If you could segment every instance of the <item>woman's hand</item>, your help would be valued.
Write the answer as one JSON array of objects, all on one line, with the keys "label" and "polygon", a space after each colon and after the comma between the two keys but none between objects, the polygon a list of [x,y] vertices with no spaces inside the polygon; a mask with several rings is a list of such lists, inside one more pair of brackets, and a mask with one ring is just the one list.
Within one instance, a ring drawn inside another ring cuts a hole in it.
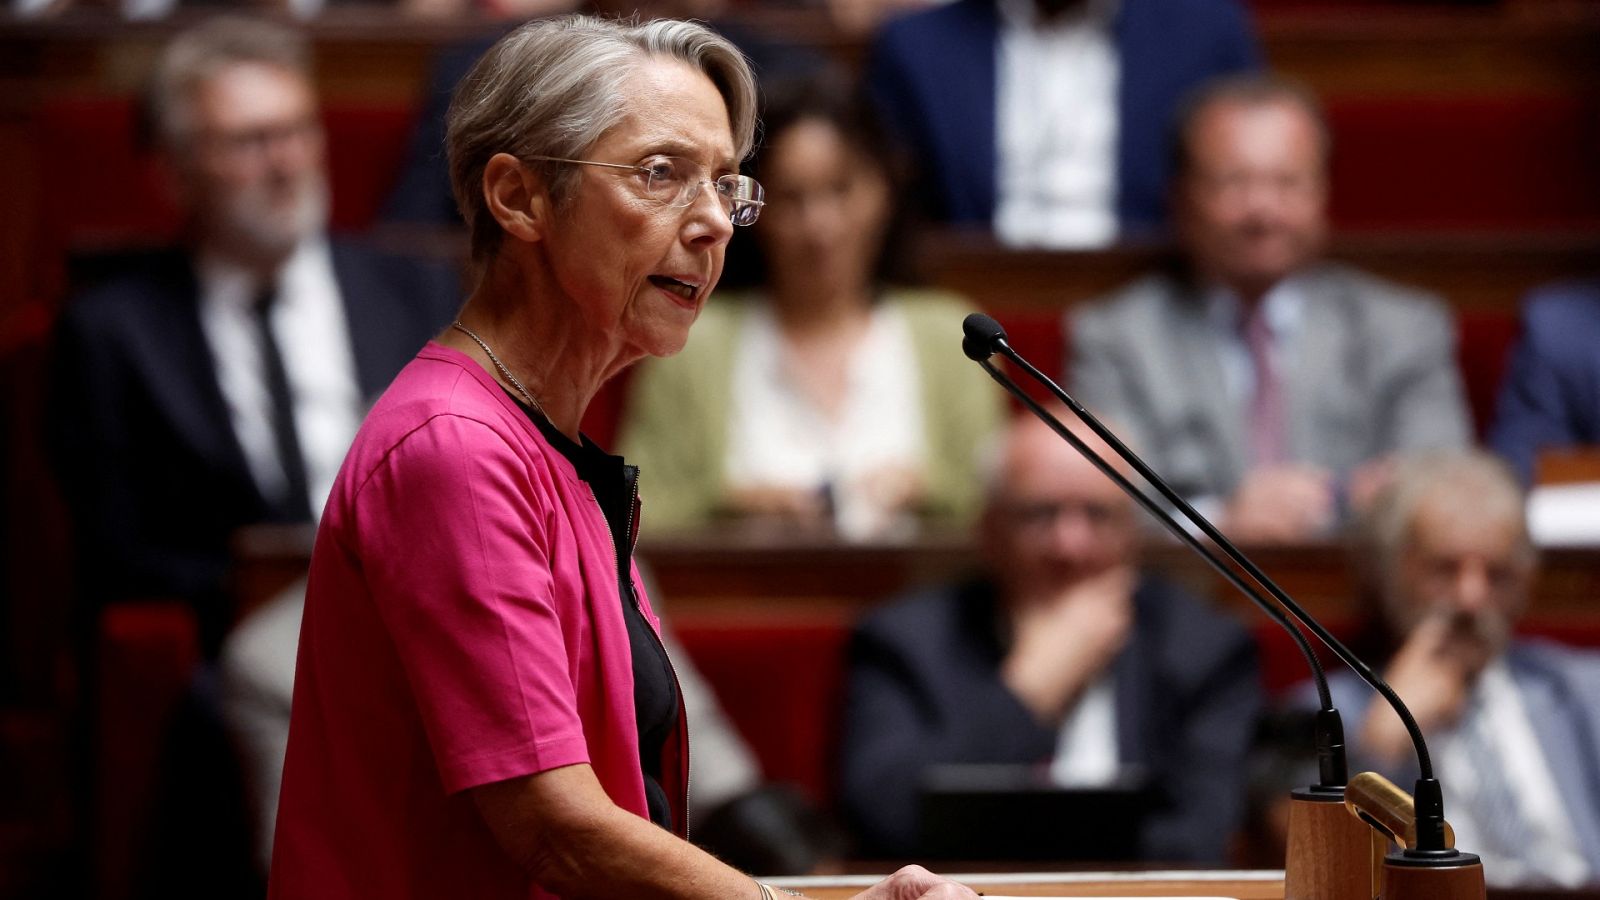
[{"label": "woman's hand", "polygon": [[918,865],[909,865],[899,870],[889,877],[856,896],[851,900],[964,900],[978,896],[975,892],[965,886],[936,875]]}]

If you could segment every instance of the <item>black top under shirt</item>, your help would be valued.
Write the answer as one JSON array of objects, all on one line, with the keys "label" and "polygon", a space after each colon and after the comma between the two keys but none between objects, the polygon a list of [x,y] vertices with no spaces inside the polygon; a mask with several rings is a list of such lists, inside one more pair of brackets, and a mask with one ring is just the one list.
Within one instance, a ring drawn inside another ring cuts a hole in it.
[{"label": "black top under shirt", "polygon": [[664,748],[677,731],[679,711],[679,693],[676,678],[662,644],[642,612],[634,592],[630,564],[637,519],[637,467],[626,464],[622,457],[608,454],[584,436],[581,446],[562,433],[541,413],[509,393],[552,446],[573,464],[580,478],[591,488],[608,524],[615,547],[620,598],[629,637],[634,687],[634,700],[641,766],[650,819],[665,829],[674,830],[671,809],[661,782]]}]

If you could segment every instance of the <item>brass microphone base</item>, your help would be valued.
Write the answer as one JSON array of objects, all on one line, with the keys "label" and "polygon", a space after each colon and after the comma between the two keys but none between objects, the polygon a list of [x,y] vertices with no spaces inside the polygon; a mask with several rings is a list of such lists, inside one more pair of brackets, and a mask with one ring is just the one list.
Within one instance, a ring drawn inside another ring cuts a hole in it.
[{"label": "brass microphone base", "polygon": [[1291,792],[1285,873],[1285,900],[1370,900],[1371,881],[1368,861],[1371,829],[1349,813],[1344,805],[1345,793],[1343,788],[1310,787]]}]

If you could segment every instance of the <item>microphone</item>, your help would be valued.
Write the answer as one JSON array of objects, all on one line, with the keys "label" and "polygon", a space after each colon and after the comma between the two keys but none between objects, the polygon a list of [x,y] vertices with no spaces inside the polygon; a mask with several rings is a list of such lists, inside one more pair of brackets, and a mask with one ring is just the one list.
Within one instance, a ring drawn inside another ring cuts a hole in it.
[{"label": "microphone", "polygon": [[979,363],[988,360],[1003,344],[1009,349],[1004,328],[992,317],[979,313],[971,313],[963,321],[964,338],[962,344],[963,351],[968,358]]},{"label": "microphone", "polygon": [[[1311,790],[1336,796],[1346,783],[1347,774],[1342,721],[1333,705],[1322,664],[1302,633],[1288,619],[1284,612],[1261,596],[1259,592],[1238,578],[1237,574],[1141,490],[1108,465],[1051,415],[1025,395],[1006,375],[987,362],[997,352],[1017,362],[1022,359],[1009,344],[1005,330],[993,317],[975,312],[964,319],[962,349],[967,357],[979,363],[997,382],[1020,399],[1034,413],[1134,499],[1140,505],[1291,636],[1312,672],[1321,706],[1316,723],[1319,781]],[[1167,499],[1194,522],[1200,515],[1107,430],[1103,434],[1093,423],[1091,427]],[[1253,568],[1233,545],[1212,528],[1207,534],[1248,572]],[[1250,573],[1259,583],[1266,577],[1258,571]],[[1066,396],[1056,387],[1059,396]]]},{"label": "microphone", "polygon": [[[1384,871],[1412,879],[1422,869],[1434,869],[1453,885],[1475,881],[1481,896],[1482,868],[1477,856],[1455,850],[1444,819],[1442,794],[1423,735],[1413,715],[1389,685],[1297,603],[1092,414],[1010,346],[1003,328],[990,316],[974,313],[963,321],[963,351],[1036,415],[1229,581],[1292,634],[1313,672],[1322,706],[1317,718],[1317,739],[1321,784],[1311,790],[1342,793],[1346,782],[1342,728],[1320,664],[1301,633],[1286,620],[1285,612],[1307,629],[1388,702],[1404,724],[1417,754],[1420,776],[1416,782],[1412,842],[1399,857],[1385,860]],[[1154,501],[1130,483],[988,360],[996,353],[1000,353],[1048,389],[1116,453],[1278,602],[1281,612],[1248,586]],[[1286,894],[1294,879],[1286,876]],[[1330,879],[1346,884],[1335,872]]]}]

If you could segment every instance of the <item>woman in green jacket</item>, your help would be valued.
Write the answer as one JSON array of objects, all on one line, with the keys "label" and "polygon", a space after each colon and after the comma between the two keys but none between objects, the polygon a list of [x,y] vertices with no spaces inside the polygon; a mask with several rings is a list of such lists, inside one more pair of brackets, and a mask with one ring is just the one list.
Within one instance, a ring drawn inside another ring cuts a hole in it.
[{"label": "woman in green jacket", "polygon": [[1002,394],[959,354],[960,323],[970,306],[950,293],[889,287],[886,283],[897,180],[893,157],[862,102],[827,79],[814,79],[773,90],[765,116],[766,138],[754,170],[767,189],[766,205],[756,230],[765,277],[759,290],[713,298],[678,357],[651,361],[635,375],[620,434],[621,449],[651,486],[642,507],[653,532],[700,527],[725,517],[757,517],[809,524],[831,524],[848,538],[902,535],[923,522],[961,526],[975,513],[980,491],[976,474],[978,449],[1003,416]]}]

